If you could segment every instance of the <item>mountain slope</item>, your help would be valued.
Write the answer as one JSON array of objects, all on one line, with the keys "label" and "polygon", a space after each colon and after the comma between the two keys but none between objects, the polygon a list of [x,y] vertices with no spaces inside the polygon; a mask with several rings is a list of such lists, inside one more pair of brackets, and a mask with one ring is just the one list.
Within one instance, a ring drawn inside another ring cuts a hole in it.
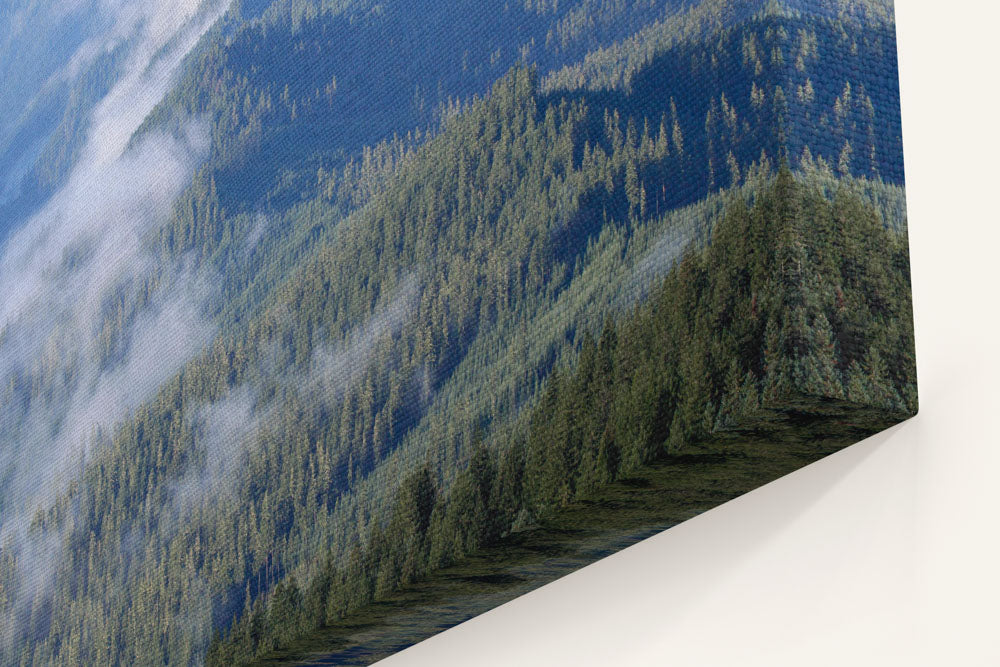
[{"label": "mountain slope", "polygon": [[[374,657],[378,646],[400,627],[384,616],[405,612],[407,606],[391,602],[394,591],[490,548],[503,561],[524,542],[572,532],[574,527],[548,521],[570,506],[593,512],[586,502],[609,483],[642,475],[647,465],[663,461],[676,467],[667,483],[686,491],[686,484],[708,485],[719,502],[747,489],[743,477],[729,478],[724,471],[749,453],[737,443],[746,440],[762,441],[750,449],[762,474],[781,457],[762,443],[784,438],[783,450],[806,440],[814,458],[836,441],[839,448],[916,412],[915,371],[905,236],[884,227],[876,210],[845,185],[831,202],[817,179],[798,184],[786,169],[759,191],[753,208],[734,196],[714,229],[712,246],[686,255],[654,289],[649,301],[616,323],[609,317],[598,339],[585,333],[576,364],[552,374],[537,404],[521,420],[523,428],[490,447],[474,444],[470,462],[446,492],[439,492],[430,467],[413,466],[383,517],[345,560],[335,549],[309,581],[286,576],[266,605],[255,603],[222,641],[215,642],[208,653],[208,664],[243,664],[266,656],[296,639],[327,624],[339,628],[339,635],[321,632],[331,651]],[[460,615],[475,576],[434,604]],[[789,287],[785,273],[791,256],[817,272]],[[410,642],[441,630],[440,624],[424,620],[405,626]],[[843,238],[838,247],[818,245],[803,254],[800,238]],[[690,511],[703,510],[694,493],[670,499]],[[687,517],[649,513],[643,519],[654,526]],[[540,555],[527,563],[513,579],[524,586]],[[795,430],[825,414],[831,423],[804,433]],[[542,524],[526,534],[526,516]],[[350,620],[361,618],[362,632],[354,631]],[[384,629],[369,620],[373,614],[389,626]],[[682,466],[685,457],[700,464]],[[311,641],[311,652],[324,642]]]},{"label": "mountain slope", "polygon": [[[422,9],[409,2],[282,3],[237,3],[191,55],[176,85],[130,141],[133,148],[152,138],[206,136],[206,156],[165,220],[141,236],[152,269],[102,294],[97,361],[112,370],[142,348],[129,333],[151,306],[170,316],[157,295],[192,292],[200,325],[182,362],[114,424],[88,433],[87,455],[66,462],[68,483],[30,515],[22,539],[0,545],[0,611],[14,620],[2,649],[10,662],[100,663],[199,662],[213,636],[288,588],[289,574],[309,582],[327,560],[340,565],[390,514],[402,477],[423,464],[440,492],[459,487],[480,440],[501,450],[528,427],[525,416],[552,391],[551,369],[570,367],[603,325],[647,297],[687,247],[704,248],[734,201],[752,199],[783,158],[832,191],[840,176],[886,227],[905,230],[895,142],[863,144],[869,135],[894,137],[893,92],[863,78],[845,83],[816,65],[817,48],[842,48],[836,19],[796,17],[792,33],[767,12],[708,41],[684,31],[682,17],[714,7],[681,3],[524,3],[485,15],[470,2]],[[676,37],[630,73],[627,86],[539,83],[540,76],[658,20],[677,29]],[[30,433],[32,412],[58,404],[60,387],[78,371],[44,360],[13,373],[0,394],[0,433],[15,441]],[[889,31],[875,22],[862,29],[854,58],[885,58]],[[826,115],[831,127],[815,135],[798,129],[803,114]],[[802,55],[804,69],[770,68],[764,62],[784,52]],[[44,552],[46,587],[19,577]],[[843,138],[871,159],[841,161]],[[447,27],[467,27],[432,50]],[[813,99],[790,92],[809,81]]]}]

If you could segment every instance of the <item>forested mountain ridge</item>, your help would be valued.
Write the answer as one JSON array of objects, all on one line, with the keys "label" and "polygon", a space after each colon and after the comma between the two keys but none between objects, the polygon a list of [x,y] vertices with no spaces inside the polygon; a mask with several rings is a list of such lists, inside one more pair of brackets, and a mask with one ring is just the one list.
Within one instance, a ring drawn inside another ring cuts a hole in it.
[{"label": "forested mountain ridge", "polygon": [[[361,160],[362,147],[414,132],[426,134],[519,62],[538,66],[546,90],[563,87],[604,88],[603,78],[629,83],[638,70],[662,71],[648,65],[654,57],[673,68],[672,80],[649,82],[705,108],[685,108],[690,134],[708,120],[704,82],[715,91],[715,121],[754,122],[760,107],[788,103],[790,152],[795,167],[806,144],[831,164],[838,164],[845,143],[856,144],[854,174],[867,174],[873,168],[871,144],[898,135],[898,88],[892,80],[857,63],[895,59],[893,25],[879,21],[876,9],[855,9],[866,20],[858,24],[853,13],[833,1],[827,15],[792,13],[784,4],[723,1],[696,3],[664,2],[616,3],[592,0],[580,3],[513,3],[493,13],[462,3],[417,7],[408,2],[338,3],[314,9],[312,3],[273,3],[260,15],[236,8],[216,39],[199,52],[184,77],[147,123],[147,127],[206,113],[213,120],[213,161],[224,208],[232,214],[261,206],[263,192],[283,207],[301,197],[316,170],[339,171],[348,160]],[[574,74],[576,61],[611,48],[626,60],[602,65],[603,75]],[[841,59],[854,81],[841,81],[819,66],[821,49],[823,58]],[[899,146],[880,146],[873,166],[888,169],[900,152]],[[763,26],[757,35],[742,34],[748,21]],[[798,137],[818,120],[818,134]],[[741,165],[760,158],[758,153],[740,159]],[[885,178],[899,183],[902,174],[886,174]],[[849,20],[852,31],[849,39],[842,20]],[[780,85],[784,100],[771,97]],[[876,117],[868,109],[885,109]],[[252,155],[269,155],[263,163]],[[730,44],[713,44],[721,37]]]},{"label": "forested mountain ridge", "polygon": [[[898,80],[893,74],[896,70],[895,27],[890,6],[882,2],[837,4],[720,1],[703,3],[672,22],[657,22],[627,40],[595,51],[580,62],[549,74],[542,83],[545,90],[585,88],[596,91],[655,87],[673,91],[704,80],[727,81],[728,97],[712,99],[698,114],[708,125],[737,127],[755,119],[751,110],[766,106],[779,105],[780,133],[768,138],[784,150],[793,169],[820,158],[840,172],[881,177],[892,182],[903,183]],[[716,170],[726,160],[711,156]],[[704,34],[711,34],[710,45],[703,44]],[[870,63],[885,63],[886,67],[872,67]]]},{"label": "forested mountain ridge", "polygon": [[[772,129],[790,116],[764,55],[798,44],[809,59],[820,39],[784,34],[768,16],[723,34],[710,44],[688,40],[659,55],[632,76],[628,89],[553,88],[539,84],[539,67],[517,66],[494,84],[506,66],[482,51],[469,74],[454,75],[457,60],[440,63],[439,109],[400,88],[407,74],[380,84],[351,79],[351,56],[337,38],[361,23],[392,15],[392,3],[331,3],[321,12],[310,3],[236,4],[189,60],[179,83],[132,141],[163,130],[186,131],[193,118],[208,118],[211,150],[168,220],[147,238],[158,257],[185,262],[219,277],[204,306],[217,329],[210,343],[112,431],[94,433],[93,453],[65,495],[33,515],[31,539],[60,545],[51,590],[26,601],[16,545],[0,546],[0,609],[16,618],[22,643],[4,655],[12,662],[200,662],[210,637],[288,589],[288,574],[310,582],[326,560],[338,565],[387,517],[401,476],[424,463],[435,489],[450,489],[483,439],[494,451],[526,431],[524,417],[548,390],[551,368],[573,366],[587,339],[653,289],[686,247],[710,244],[719,217],[764,186],[782,157],[833,191],[839,178],[852,185],[871,225],[906,229],[891,164],[895,158],[877,139],[893,134],[881,115],[870,116],[866,81],[823,81],[817,67],[811,113],[838,119],[826,137],[874,137],[874,160],[838,160],[843,147],[817,143],[801,161]],[[112,364],[129,350],[121,330],[168,280],[154,276],[118,292],[103,314],[101,362]],[[642,23],[659,6],[642,4],[636,14],[616,3],[561,4],[558,29],[543,21],[531,29],[569,34],[552,53],[570,53],[589,6]],[[0,393],[5,430],[44,396],[52,367],[27,370]],[[371,93],[405,99],[383,119],[358,114],[372,105]],[[880,41],[862,39],[857,57],[882,57]],[[522,15],[547,17],[556,5],[526,3]],[[910,406],[903,382],[892,405]],[[815,29],[834,40],[830,21]],[[304,74],[296,64],[319,63]],[[381,591],[396,583],[387,573]],[[400,38],[413,26],[398,23]]]},{"label": "forested mountain ridge", "polygon": [[[253,176],[255,182],[277,178],[269,168],[272,163],[287,172],[308,166],[310,178],[318,168],[341,170],[348,159],[360,159],[363,147],[409,133],[434,131],[443,119],[476,96],[486,95],[493,83],[517,63],[533,63],[543,71],[578,59],[591,49],[629,34],[648,20],[672,13],[683,1],[620,3],[595,0],[577,3],[510,3],[486,10],[474,3],[422,3],[408,0],[385,2],[280,2],[237,5],[219,30],[221,36],[196,55],[196,61],[146,125],[150,128],[179,117],[209,113],[214,120],[215,163],[230,165],[220,177],[226,208],[234,213],[259,203],[260,194],[240,189],[241,165],[251,162],[264,172]],[[251,160],[254,154],[269,154],[265,163]]]},{"label": "forested mountain ridge", "polygon": [[[435,132],[440,119],[461,109],[460,96],[448,90],[456,85],[467,93],[489,80],[489,73],[459,78],[447,86],[434,78],[442,65],[419,70],[412,75],[447,97],[436,112],[417,113],[417,104],[392,105],[400,125],[411,129],[369,150],[356,147],[388,132],[367,113],[363,123],[351,109],[357,95],[387,95],[392,85],[350,86],[334,96],[333,75],[321,74],[322,67],[337,69],[336,58],[292,78],[297,87],[287,89],[280,81],[252,83],[246,72],[299,72],[315,53],[324,54],[347,27],[329,27],[316,18],[300,22],[294,55],[285,55],[278,68],[255,46],[252,53],[240,44],[258,44],[266,29],[278,45],[290,39],[267,22],[251,23],[244,37],[233,36],[204,51],[171,96],[147,122],[147,127],[203,113],[213,118],[214,153],[190,191],[191,211],[208,210],[208,221],[184,213],[184,233],[174,230],[167,241],[174,256],[208,242],[198,253],[213,252],[219,235],[252,235],[260,230],[260,215],[279,216],[302,199],[309,200],[321,188],[342,215],[368,200],[407,151]],[[637,125],[633,132],[659,133],[663,124],[684,152],[690,167],[661,197],[660,206],[696,202],[704,192],[726,186],[736,173],[759,160],[762,149],[773,157],[785,151],[794,168],[818,168],[901,183],[898,108],[898,88],[877,79],[879,71],[855,67],[850,81],[831,78],[818,66],[820,41],[815,30],[792,32],[768,19],[720,36],[720,43],[707,46],[690,40],[662,54],[630,93],[627,113]],[[881,33],[860,32],[855,37],[863,47],[843,41],[828,22],[823,22],[824,57],[840,57],[845,49],[853,52],[848,64],[888,58],[894,42]],[[804,63],[787,81],[783,70],[770,60],[774,53],[791,52]],[[772,131],[777,118],[787,118],[783,138]],[[271,232],[283,234],[285,225],[268,225]],[[318,81],[314,90],[302,81],[309,76]],[[220,227],[222,211],[228,219],[229,232]],[[560,93],[544,85],[555,100]],[[363,137],[353,137],[355,122]],[[253,155],[268,155],[263,163]]]},{"label": "forested mountain ridge", "polygon": [[[904,419],[917,411],[910,303],[906,239],[883,225],[877,210],[845,184],[830,201],[821,179],[807,178],[799,184],[785,168],[758,196],[752,207],[733,195],[713,232],[713,244],[700,251],[689,250],[643,304],[618,322],[606,321],[599,337],[584,333],[576,363],[553,371],[535,407],[520,419],[520,428],[492,447],[475,441],[469,464],[445,492],[428,466],[417,466],[401,485],[384,521],[375,524],[347,558],[333,550],[307,581],[286,576],[269,600],[248,606],[239,622],[209,648],[208,665],[247,664],[326,624],[335,624],[437,569],[453,564],[525,527],[525,517],[542,518],[655,461],[699,449],[725,458],[726,447],[712,437],[741,429],[749,433],[771,422],[807,420],[814,410],[831,411],[863,433],[885,428],[876,413]],[[835,249],[820,243],[806,251],[802,238],[841,238]]]}]

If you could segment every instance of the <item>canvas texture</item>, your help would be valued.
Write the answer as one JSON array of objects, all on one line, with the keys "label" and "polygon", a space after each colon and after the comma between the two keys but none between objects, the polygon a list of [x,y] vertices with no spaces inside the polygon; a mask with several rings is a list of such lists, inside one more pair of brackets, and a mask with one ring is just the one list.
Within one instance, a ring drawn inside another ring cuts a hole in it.
[{"label": "canvas texture", "polygon": [[894,16],[891,0],[705,0],[480,2],[396,0],[195,0],[145,3],[16,1],[0,17],[0,486],[0,665],[369,664],[911,417],[918,409]]}]

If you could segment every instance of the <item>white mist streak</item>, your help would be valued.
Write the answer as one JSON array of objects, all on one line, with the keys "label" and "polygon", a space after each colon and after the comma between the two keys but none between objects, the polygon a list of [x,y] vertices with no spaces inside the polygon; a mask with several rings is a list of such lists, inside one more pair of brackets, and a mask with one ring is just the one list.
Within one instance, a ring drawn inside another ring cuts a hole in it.
[{"label": "white mist streak", "polygon": [[266,418],[267,411],[259,408],[253,391],[246,384],[230,391],[218,401],[204,406],[193,415],[196,448],[203,457],[191,464],[185,474],[170,486],[171,504],[165,507],[158,523],[159,540],[167,542],[195,511],[228,494],[236,469],[243,465],[260,425]]},{"label": "white mist streak", "polygon": [[311,367],[307,376],[299,380],[299,385],[307,398],[315,402],[337,400],[343,397],[344,392],[358,381],[372,362],[379,341],[390,335],[397,334],[410,318],[416,307],[416,302],[419,295],[419,286],[415,274],[404,279],[391,302],[371,317],[368,321],[351,332],[344,344],[338,346],[322,345],[313,351]]},{"label": "white mist streak", "polygon": [[[0,551],[8,550],[20,564],[16,577],[8,571],[4,577],[19,583],[15,596],[17,612],[47,590],[62,552],[61,531],[28,529],[32,517],[59,496],[78,475],[93,443],[145,400],[208,342],[215,332],[203,315],[211,281],[182,265],[166,266],[148,245],[151,232],[166,221],[174,201],[189,181],[196,165],[207,157],[209,146],[208,124],[191,118],[177,134],[151,133],[131,148],[128,143],[145,118],[168,91],[183,58],[228,6],[228,2],[187,0],[146,3],[100,0],[102,8],[118,17],[111,40],[127,38],[130,48],[126,72],[94,110],[84,148],[65,184],[37,214],[9,238],[0,255],[0,527]],[[156,285],[149,299],[125,320],[111,356],[99,337],[110,306],[123,301],[128,305],[146,284]],[[16,636],[15,621],[0,620],[0,649],[7,649]]]},{"label": "white mist streak", "polygon": [[667,274],[689,246],[690,242],[668,231],[657,239],[637,262],[633,272],[633,282],[637,282],[641,285],[643,290]]},{"label": "white mist streak", "polygon": [[[244,466],[256,443],[257,438],[277,406],[273,404],[263,404],[255,387],[245,384],[233,388],[218,400],[199,408],[192,419],[199,458],[171,487],[172,506],[167,507],[168,515],[161,520],[161,539],[169,539],[174,529],[198,509],[208,507],[231,492],[236,470]],[[412,317],[416,310],[419,288],[416,276],[411,274],[403,280],[388,303],[379,309],[365,322],[356,326],[340,344],[323,344],[314,348],[308,371],[287,373],[275,370],[270,359],[263,362],[264,367],[271,366],[272,379],[297,395],[307,409],[329,409],[342,400],[346,392],[358,383],[374,361],[378,345],[388,337],[397,335]],[[429,385],[429,376],[425,373],[421,381]],[[429,394],[429,386],[423,391]]]}]

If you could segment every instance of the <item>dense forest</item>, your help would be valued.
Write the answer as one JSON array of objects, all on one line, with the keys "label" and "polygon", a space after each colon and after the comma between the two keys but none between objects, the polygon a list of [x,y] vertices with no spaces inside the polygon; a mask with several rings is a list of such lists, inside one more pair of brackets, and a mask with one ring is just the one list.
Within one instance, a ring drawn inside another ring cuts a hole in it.
[{"label": "dense forest", "polygon": [[[333,623],[436,568],[445,567],[559,507],[564,506],[692,441],[710,441],[713,433],[732,428],[764,408],[781,411],[804,401],[837,399],[906,416],[917,410],[906,239],[885,228],[877,212],[845,186],[831,201],[815,183],[798,184],[785,169],[751,207],[735,196],[715,229],[712,245],[705,250],[687,252],[645,302],[619,321],[607,320],[598,338],[584,333],[575,365],[554,369],[539,400],[515,436],[491,449],[476,439],[469,462],[446,494],[440,492],[430,466],[418,467],[401,485],[384,523],[377,523],[345,559],[332,552],[311,580],[299,583],[293,575],[280,581],[269,601],[248,606],[240,622],[209,649],[208,664],[244,664],[325,623]],[[823,242],[836,236],[842,243]]]},{"label": "dense forest", "polygon": [[[69,483],[30,519],[26,541],[0,544],[0,614],[13,620],[0,639],[5,662],[16,664],[227,664],[248,660],[457,559],[693,439],[706,439],[766,405],[820,396],[907,414],[916,409],[896,82],[874,67],[824,68],[826,58],[894,63],[894,27],[879,3],[829,2],[821,15],[801,13],[788,3],[686,2],[522,2],[491,13],[467,3],[246,0],[234,3],[186,59],[180,78],[132,139],[188,132],[193,119],[207,123],[210,149],[166,219],[143,239],[155,261],[149,274],[114,286],[100,305],[92,362],[112,372],[134,353],[128,331],[178,283],[176,266],[210,284],[198,294],[210,335],[182,367],[111,428],[88,432],[87,457],[65,463]],[[80,385],[82,359],[50,353],[15,366],[0,386],[0,436],[11,443],[29,437],[35,411],[57,411],[65,387]],[[19,575],[39,552],[49,554],[43,587]],[[0,494],[0,514],[13,511],[16,498]],[[66,156],[51,161],[57,175],[73,161]],[[0,469],[0,487],[13,483],[11,469]]]}]

